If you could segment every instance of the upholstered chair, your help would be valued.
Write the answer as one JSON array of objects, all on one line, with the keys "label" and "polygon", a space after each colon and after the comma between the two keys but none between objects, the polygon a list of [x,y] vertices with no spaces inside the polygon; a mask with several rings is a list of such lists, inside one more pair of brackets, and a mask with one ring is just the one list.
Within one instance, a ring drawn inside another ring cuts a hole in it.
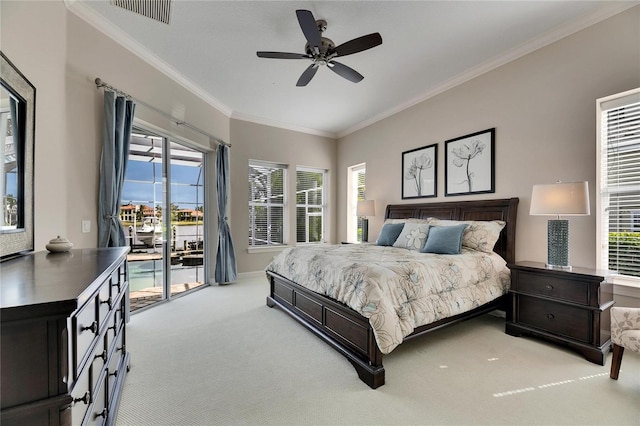
[{"label": "upholstered chair", "polygon": [[610,311],[611,317],[611,336],[613,347],[613,355],[610,376],[613,379],[617,380],[621,364],[623,353],[625,348],[640,353],[640,308],[612,307]]}]

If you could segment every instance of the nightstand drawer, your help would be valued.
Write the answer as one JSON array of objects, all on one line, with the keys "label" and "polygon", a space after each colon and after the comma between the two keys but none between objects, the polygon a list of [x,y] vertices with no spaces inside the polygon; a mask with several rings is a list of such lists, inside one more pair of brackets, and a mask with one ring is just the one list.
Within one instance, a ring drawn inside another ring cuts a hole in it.
[{"label": "nightstand drawer", "polygon": [[590,331],[590,311],[588,310],[523,295],[519,299],[519,310],[518,321],[519,323],[564,336],[587,343],[591,340]]},{"label": "nightstand drawer", "polygon": [[532,273],[525,271],[518,271],[516,286],[516,290],[520,292],[549,297],[569,302],[580,303],[578,304],[589,305],[589,284],[584,282],[560,278],[544,274]]}]

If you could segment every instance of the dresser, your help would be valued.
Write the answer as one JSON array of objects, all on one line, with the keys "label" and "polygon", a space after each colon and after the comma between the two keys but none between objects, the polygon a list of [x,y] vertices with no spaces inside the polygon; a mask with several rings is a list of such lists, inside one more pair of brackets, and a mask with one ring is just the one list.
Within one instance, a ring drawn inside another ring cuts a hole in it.
[{"label": "dresser", "polygon": [[565,345],[583,355],[588,361],[604,366],[611,343],[610,320],[610,307],[614,304],[612,286],[604,281],[611,271],[605,271],[574,267],[571,271],[547,269],[544,264],[535,262],[518,262],[508,265],[511,271],[510,308],[507,313],[506,333],[515,336],[526,334],[543,338],[553,342]]},{"label": "dresser", "polygon": [[0,328],[1,340],[0,425],[5,426],[18,425],[114,425],[124,380],[129,364],[129,354],[126,348],[126,326],[129,305],[128,292],[128,268],[126,259],[128,247],[79,249],[64,253],[36,252],[0,263],[1,295]]}]

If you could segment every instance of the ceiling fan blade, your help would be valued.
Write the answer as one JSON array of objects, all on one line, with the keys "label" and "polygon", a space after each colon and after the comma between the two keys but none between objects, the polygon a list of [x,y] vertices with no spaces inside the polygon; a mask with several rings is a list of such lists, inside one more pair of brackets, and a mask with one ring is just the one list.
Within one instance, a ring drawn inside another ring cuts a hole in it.
[{"label": "ceiling fan blade", "polygon": [[315,64],[311,64],[302,74],[297,82],[296,86],[300,87],[305,86],[309,83],[316,73],[319,67],[319,66]]},{"label": "ceiling fan blade", "polygon": [[382,44],[382,39],[380,33],[372,33],[346,42],[334,48],[333,51],[339,56],[344,56],[360,52],[374,47]]},{"label": "ceiling fan blade", "polygon": [[357,83],[363,79],[363,76],[353,69],[345,65],[335,61],[328,62],[328,67],[337,74],[350,81]]},{"label": "ceiling fan blade", "polygon": [[257,54],[258,57],[266,58],[285,59],[307,59],[311,57],[306,54],[292,53],[280,52],[262,51],[258,51]]},{"label": "ceiling fan blade", "polygon": [[303,33],[308,42],[310,46],[315,48],[318,53],[321,45],[321,36],[317,26],[316,21],[311,11],[307,10],[296,10],[296,15]]}]

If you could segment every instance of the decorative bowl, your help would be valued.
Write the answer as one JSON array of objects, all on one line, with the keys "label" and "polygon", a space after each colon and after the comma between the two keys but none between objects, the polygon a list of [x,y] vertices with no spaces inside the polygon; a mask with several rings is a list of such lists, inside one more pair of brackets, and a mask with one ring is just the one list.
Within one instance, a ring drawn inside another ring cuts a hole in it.
[{"label": "decorative bowl", "polygon": [[58,236],[57,237],[49,241],[49,243],[45,246],[48,251],[53,253],[68,252],[74,246],[71,242],[65,238],[60,238],[62,237]]}]

